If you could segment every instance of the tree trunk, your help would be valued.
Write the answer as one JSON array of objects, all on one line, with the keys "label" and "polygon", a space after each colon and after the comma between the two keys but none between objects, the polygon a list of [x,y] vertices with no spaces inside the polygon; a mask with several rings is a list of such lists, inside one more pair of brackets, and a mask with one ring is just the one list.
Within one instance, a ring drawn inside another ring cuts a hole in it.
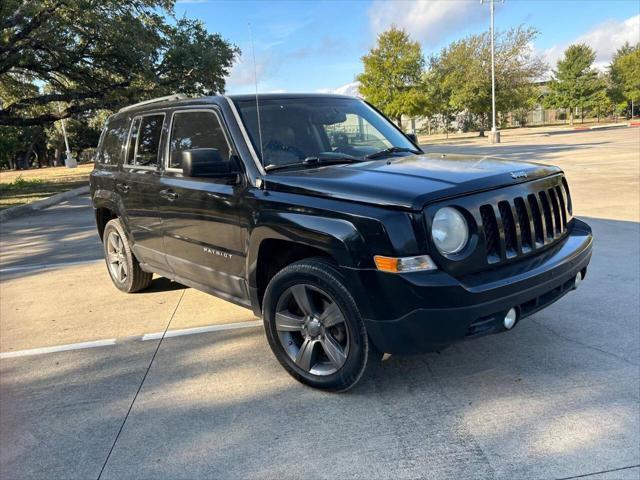
[{"label": "tree trunk", "polygon": [[574,124],[574,111],[573,107],[571,108],[570,109],[570,126],[573,126]]},{"label": "tree trunk", "polygon": [[32,155],[34,148],[34,146],[35,142],[31,142],[27,151],[24,158],[25,169],[29,169],[30,167],[30,159]]},{"label": "tree trunk", "polygon": [[400,114],[397,118],[397,123],[398,127],[402,130],[402,117]]}]

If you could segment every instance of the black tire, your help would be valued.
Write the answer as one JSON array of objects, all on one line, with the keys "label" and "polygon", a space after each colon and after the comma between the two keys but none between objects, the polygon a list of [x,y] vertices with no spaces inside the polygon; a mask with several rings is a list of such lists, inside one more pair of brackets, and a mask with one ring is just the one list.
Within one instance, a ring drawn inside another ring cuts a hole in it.
[{"label": "black tire", "polygon": [[[350,389],[361,379],[366,372],[370,373],[381,361],[382,355],[371,343],[357,306],[339,271],[323,259],[314,258],[299,261],[285,267],[272,278],[266,289],[263,305],[263,318],[268,341],[275,356],[289,374],[302,383],[323,390],[338,392]],[[306,297],[321,311],[318,315],[305,315],[305,308],[300,308],[296,293],[302,290],[307,291]],[[309,362],[300,361],[301,353],[311,342]],[[329,355],[337,344],[341,349],[340,362],[335,361],[336,355]],[[297,330],[298,323],[288,324],[291,318],[293,323],[302,321],[304,326]],[[329,316],[341,319],[339,324],[329,320]],[[300,365],[310,365],[308,370]],[[290,325],[294,330],[287,330]]]},{"label": "black tire", "polygon": [[[120,220],[117,218],[109,221],[105,227],[103,235],[103,247],[105,256],[105,260],[109,274],[115,286],[120,290],[126,293],[133,293],[146,289],[150,284],[152,280],[153,274],[142,270],[130,247],[125,233]],[[119,243],[115,240],[119,238]]]}]

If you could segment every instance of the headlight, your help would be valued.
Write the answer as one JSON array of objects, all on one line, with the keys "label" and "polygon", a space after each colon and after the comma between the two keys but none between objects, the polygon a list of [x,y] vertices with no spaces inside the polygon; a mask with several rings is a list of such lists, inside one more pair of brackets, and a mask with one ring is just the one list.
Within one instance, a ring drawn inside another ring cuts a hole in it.
[{"label": "headlight", "polygon": [[469,231],[467,223],[463,215],[457,210],[451,207],[442,207],[435,215],[432,224],[432,237],[435,244],[439,251],[445,255],[458,253],[466,246],[469,235]]}]

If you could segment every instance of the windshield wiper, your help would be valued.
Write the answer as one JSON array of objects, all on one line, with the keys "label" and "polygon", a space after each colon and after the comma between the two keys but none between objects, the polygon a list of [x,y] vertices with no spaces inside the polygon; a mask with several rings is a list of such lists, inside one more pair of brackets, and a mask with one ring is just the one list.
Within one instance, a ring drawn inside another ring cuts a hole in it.
[{"label": "windshield wiper", "polygon": [[265,171],[272,171],[282,169],[296,167],[317,166],[346,163],[355,163],[363,161],[361,159],[349,156],[330,156],[325,157],[319,156],[321,157],[308,157],[300,162],[289,163],[280,165],[272,164],[265,166]]},{"label": "windshield wiper", "polygon": [[374,159],[379,158],[396,153],[408,152],[416,154],[422,153],[417,150],[409,148],[401,147],[391,147],[365,156],[366,159]]}]

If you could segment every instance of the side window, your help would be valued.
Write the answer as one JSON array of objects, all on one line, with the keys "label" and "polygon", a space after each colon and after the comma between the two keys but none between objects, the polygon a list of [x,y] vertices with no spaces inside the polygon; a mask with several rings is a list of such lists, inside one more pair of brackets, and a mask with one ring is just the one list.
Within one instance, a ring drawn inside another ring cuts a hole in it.
[{"label": "side window", "polygon": [[129,165],[134,165],[134,159],[138,134],[139,131],[141,118],[139,117],[134,119],[131,128],[131,134],[129,139],[129,143],[126,163]]},{"label": "side window", "polygon": [[181,151],[185,150],[201,148],[213,148],[217,149],[224,160],[228,159],[230,154],[230,148],[216,114],[212,112],[199,111],[195,112],[176,112],[173,117],[170,139],[169,150],[169,168],[181,169],[180,158],[177,154]]},{"label": "side window", "polygon": [[158,167],[159,146],[162,130],[164,115],[150,115],[135,119],[132,126],[127,159],[127,164],[135,166]]},{"label": "side window", "polygon": [[120,162],[124,144],[128,133],[128,118],[111,119],[107,122],[97,157],[97,162],[101,164],[116,164]]}]

